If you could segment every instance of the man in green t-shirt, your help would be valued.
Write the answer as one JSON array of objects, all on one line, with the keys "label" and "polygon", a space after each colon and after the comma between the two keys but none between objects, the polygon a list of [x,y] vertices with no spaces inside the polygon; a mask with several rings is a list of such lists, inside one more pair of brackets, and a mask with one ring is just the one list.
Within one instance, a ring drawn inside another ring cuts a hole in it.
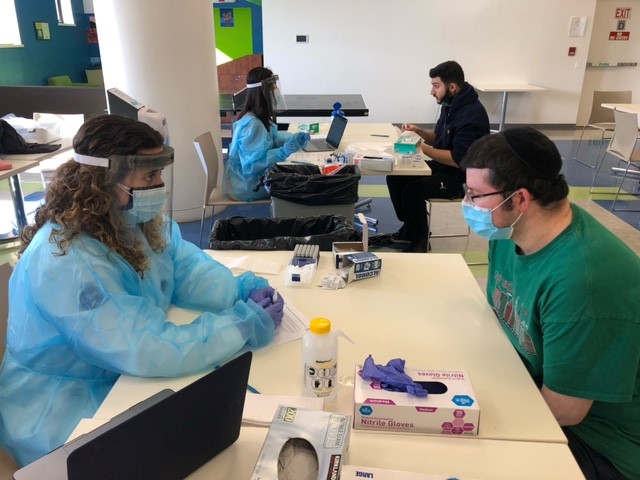
[{"label": "man in green t-shirt", "polygon": [[568,439],[570,448],[587,479],[640,479],[640,259],[625,244],[582,209],[568,201],[568,186],[561,172],[562,160],[553,142],[532,127],[509,129],[476,141],[470,148],[462,165],[466,169],[467,187],[462,209],[467,223],[478,234],[490,239],[487,296],[504,330],[516,349]]}]

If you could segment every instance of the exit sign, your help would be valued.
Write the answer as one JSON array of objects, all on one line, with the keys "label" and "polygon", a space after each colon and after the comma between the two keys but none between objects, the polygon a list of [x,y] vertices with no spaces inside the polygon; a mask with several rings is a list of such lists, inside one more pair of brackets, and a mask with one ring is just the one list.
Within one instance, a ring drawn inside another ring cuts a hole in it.
[{"label": "exit sign", "polygon": [[615,18],[618,19],[629,19],[630,17],[631,8],[616,8],[615,11]]}]

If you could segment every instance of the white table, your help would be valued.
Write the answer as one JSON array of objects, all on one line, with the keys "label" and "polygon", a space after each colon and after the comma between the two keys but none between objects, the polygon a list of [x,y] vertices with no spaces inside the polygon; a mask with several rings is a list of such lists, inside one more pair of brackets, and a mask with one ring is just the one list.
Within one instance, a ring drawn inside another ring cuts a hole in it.
[{"label": "white table", "polygon": [[[293,304],[308,317],[324,316],[332,320],[335,329],[343,329],[356,345],[341,340],[340,351],[338,400],[327,408],[352,415],[354,366],[363,362],[370,353],[378,364],[397,357],[406,358],[407,365],[418,368],[467,369],[482,411],[478,439],[566,443],[566,439],[516,352],[504,334],[477,283],[460,255],[446,254],[409,254],[380,252],[383,269],[380,277],[354,282],[344,289],[333,291],[318,288],[284,287],[282,274],[264,276]],[[300,341],[255,351],[249,383],[264,394],[300,395]],[[193,379],[171,379],[167,382],[122,376],[118,381],[96,414],[97,418],[110,418],[164,387],[180,388],[175,382],[186,384]],[[245,255],[258,260],[279,262],[283,266],[291,260],[292,251],[216,251],[210,253],[224,263]],[[329,252],[322,252],[318,275],[333,268]],[[410,436],[419,443],[429,436]]]},{"label": "white table", "polygon": [[27,223],[26,215],[24,207],[24,200],[20,183],[19,174],[37,166],[44,160],[70,149],[72,140],[69,138],[64,138],[52,143],[60,143],[62,147],[52,152],[42,153],[18,154],[3,155],[2,158],[11,164],[12,168],[9,170],[0,171],[0,180],[8,179],[10,184],[10,190],[15,212],[16,220],[19,229],[22,229]]},{"label": "white table", "polygon": [[[356,143],[363,144],[368,144],[389,145],[389,151],[393,152],[393,144],[398,137],[398,129],[389,123],[359,123],[352,122],[348,123],[338,148],[339,151],[344,151],[352,144]],[[362,175],[389,175],[418,176],[431,175],[431,170],[427,163],[423,162],[419,167],[411,167],[395,165],[393,171],[389,172],[378,171],[360,168]],[[316,152],[308,153],[301,151],[293,154],[294,159],[301,160],[306,162],[317,163],[317,159],[324,156]],[[320,123],[320,132],[316,135],[321,136],[326,136],[330,123]],[[292,123],[289,127],[290,132],[298,132],[298,123]]]},{"label": "white table", "polygon": [[[567,445],[544,443],[483,440],[472,440],[443,437],[426,437],[415,443],[410,436],[353,431],[351,438],[347,464],[446,475],[457,475],[464,479],[509,480],[516,478],[520,480],[563,480],[584,479]],[[190,475],[186,480],[221,480],[250,478],[255,463],[267,432],[265,428],[243,427],[239,439],[231,446]]]},{"label": "white table", "polygon": [[483,92],[492,93],[502,93],[502,98],[500,118],[498,131],[502,131],[504,129],[507,105],[509,93],[543,91],[547,88],[529,84],[473,84],[475,89]]},{"label": "white table", "polygon": [[608,103],[604,103],[600,106],[609,109],[622,111],[628,113],[634,113],[638,115],[638,120],[639,128],[640,130],[640,104],[622,104]]}]

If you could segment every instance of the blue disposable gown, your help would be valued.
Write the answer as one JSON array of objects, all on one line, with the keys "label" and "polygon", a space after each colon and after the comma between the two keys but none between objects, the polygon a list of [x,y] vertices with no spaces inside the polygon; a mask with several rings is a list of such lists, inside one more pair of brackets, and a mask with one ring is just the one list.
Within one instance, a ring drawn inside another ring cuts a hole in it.
[{"label": "blue disposable gown", "polygon": [[267,198],[270,196],[263,186],[257,192],[253,192],[260,179],[267,169],[286,159],[285,154],[280,147],[295,134],[277,130],[277,125],[271,124],[270,131],[266,130],[263,123],[250,112],[233,124],[233,136],[229,151],[229,156],[226,167],[224,187],[226,193],[239,200],[250,201]]},{"label": "blue disposable gown", "polygon": [[[7,348],[0,374],[0,441],[21,465],[29,463],[64,443],[81,418],[93,416],[120,374],[139,376],[176,376],[197,372],[224,362],[245,347],[261,347],[271,341],[275,327],[269,315],[248,297],[253,289],[268,286],[267,281],[248,272],[237,277],[194,245],[182,239],[177,224],[173,223],[170,243],[163,253],[154,253],[139,232],[147,248],[150,266],[142,279],[128,262],[95,239],[82,235],[73,240],[65,255],[55,255],[59,247],[48,241],[53,225],[46,225],[39,230],[17,264],[9,284],[10,303]],[[204,312],[190,324],[178,326],[166,320],[170,304]]]}]

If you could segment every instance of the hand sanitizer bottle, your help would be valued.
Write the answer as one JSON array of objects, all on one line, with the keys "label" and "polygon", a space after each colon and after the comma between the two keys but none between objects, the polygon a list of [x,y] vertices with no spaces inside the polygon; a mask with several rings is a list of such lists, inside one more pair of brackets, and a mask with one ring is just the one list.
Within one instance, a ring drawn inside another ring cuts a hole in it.
[{"label": "hand sanitizer bottle", "polygon": [[325,318],[313,318],[310,323],[310,329],[303,335],[302,342],[303,396],[322,397],[327,401],[333,401],[336,397],[338,342],[336,333],[331,331],[331,322]]}]

